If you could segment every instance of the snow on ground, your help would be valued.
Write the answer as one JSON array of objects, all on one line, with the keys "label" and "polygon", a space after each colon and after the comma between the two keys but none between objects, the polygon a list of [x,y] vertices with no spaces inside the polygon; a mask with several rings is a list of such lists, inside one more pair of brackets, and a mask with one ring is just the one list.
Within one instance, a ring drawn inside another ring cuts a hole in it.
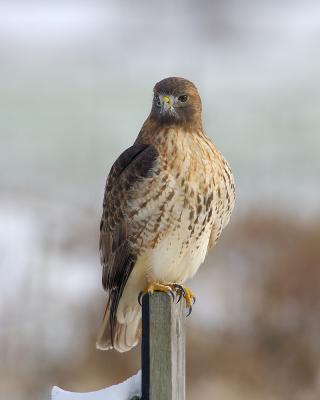
[{"label": "snow on ground", "polygon": [[141,370],[137,374],[129,378],[125,381],[117,385],[112,386],[104,389],[92,392],[84,393],[79,393],[66,391],[58,387],[54,386],[52,390],[51,399],[54,400],[129,400],[136,396],[141,396]]}]

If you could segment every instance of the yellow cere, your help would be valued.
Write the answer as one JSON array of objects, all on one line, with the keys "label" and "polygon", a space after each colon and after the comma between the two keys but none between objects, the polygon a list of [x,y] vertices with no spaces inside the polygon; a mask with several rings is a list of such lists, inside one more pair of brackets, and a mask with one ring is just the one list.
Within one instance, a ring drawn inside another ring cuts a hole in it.
[{"label": "yellow cere", "polygon": [[165,103],[169,103],[170,102],[170,98],[167,96],[163,96],[162,99]]}]

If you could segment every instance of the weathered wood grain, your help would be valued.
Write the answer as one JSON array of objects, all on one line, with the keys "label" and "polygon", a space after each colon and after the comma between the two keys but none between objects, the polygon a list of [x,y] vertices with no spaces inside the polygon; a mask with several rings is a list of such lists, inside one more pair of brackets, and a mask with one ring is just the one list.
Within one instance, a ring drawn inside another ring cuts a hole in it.
[{"label": "weathered wood grain", "polygon": [[172,298],[169,294],[157,292],[151,295],[144,295],[142,302],[142,400],[185,400],[185,315],[186,311],[184,298],[177,304],[173,302]]}]

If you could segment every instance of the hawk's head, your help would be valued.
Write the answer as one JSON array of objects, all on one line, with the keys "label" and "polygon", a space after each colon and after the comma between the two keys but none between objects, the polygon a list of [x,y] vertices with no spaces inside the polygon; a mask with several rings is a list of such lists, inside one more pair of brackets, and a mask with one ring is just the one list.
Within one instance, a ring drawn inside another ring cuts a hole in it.
[{"label": "hawk's head", "polygon": [[186,123],[190,124],[201,121],[201,100],[196,87],[193,83],[185,79],[177,77],[171,77],[162,80],[155,85],[154,90],[154,95],[151,113],[151,117],[155,118],[160,122],[172,124]]}]

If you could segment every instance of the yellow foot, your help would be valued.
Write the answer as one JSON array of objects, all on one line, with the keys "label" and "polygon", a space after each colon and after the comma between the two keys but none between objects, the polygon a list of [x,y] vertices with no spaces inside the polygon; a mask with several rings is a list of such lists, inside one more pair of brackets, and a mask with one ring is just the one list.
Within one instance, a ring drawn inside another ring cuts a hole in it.
[{"label": "yellow foot", "polygon": [[154,283],[149,284],[149,286],[141,292],[140,293],[138,299],[139,304],[141,305],[141,300],[143,295],[147,293],[150,294],[154,293],[155,291],[159,292],[163,292],[168,293],[171,295],[173,300],[174,300],[174,290],[170,284],[164,284],[156,282],[152,282]]},{"label": "yellow foot", "polygon": [[178,298],[177,303],[181,300],[182,296],[185,298],[187,308],[189,309],[187,316],[191,315],[193,303],[195,303],[196,299],[192,291],[188,288],[180,284],[174,283],[168,283],[164,284],[164,283],[153,282],[144,290],[139,294],[138,301],[141,306],[141,300],[143,295],[147,293],[151,294],[156,291],[169,293],[174,301],[175,297],[175,292]]}]

